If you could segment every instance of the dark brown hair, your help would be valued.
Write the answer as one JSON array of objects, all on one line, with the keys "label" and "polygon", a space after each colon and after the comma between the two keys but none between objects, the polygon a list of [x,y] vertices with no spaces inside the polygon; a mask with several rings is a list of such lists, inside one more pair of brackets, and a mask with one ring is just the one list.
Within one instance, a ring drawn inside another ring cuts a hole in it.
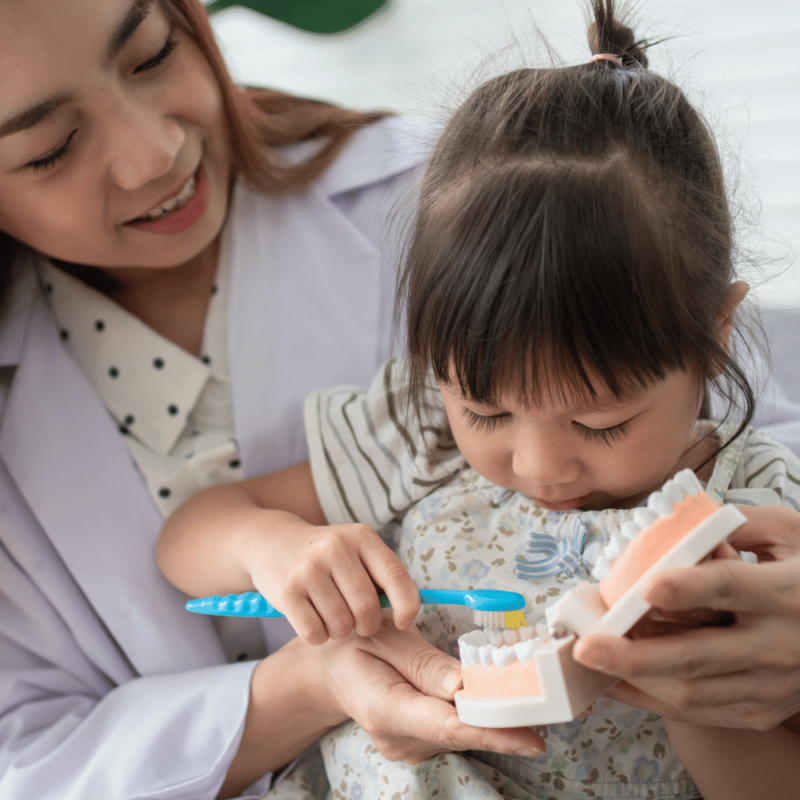
[{"label": "dark brown hair", "polygon": [[[304,187],[321,174],[337,156],[342,147],[358,128],[372,123],[386,116],[385,112],[361,112],[348,110],[323,102],[294,96],[268,89],[242,89],[234,84],[223,61],[204,7],[198,0],[165,0],[185,24],[210,66],[221,88],[230,132],[234,171],[256,189],[266,192],[281,192]],[[8,293],[12,267],[21,244],[0,230],[0,312]],[[289,163],[283,160],[274,147],[317,138],[323,143],[310,158],[299,163]],[[75,266],[71,271],[101,289],[113,287],[116,282],[97,268]]]},{"label": "dark brown hair", "polygon": [[456,112],[439,139],[423,181],[420,204],[399,285],[399,300],[404,303],[414,396],[419,397],[430,366],[439,381],[455,381],[465,396],[491,406],[510,378],[532,406],[541,400],[543,391],[595,396],[588,372],[597,375],[618,398],[632,388],[648,386],[673,370],[691,370],[729,399],[729,411],[738,403],[745,424],[752,418],[755,397],[745,375],[720,339],[719,317],[734,279],[732,224],[718,151],[708,126],[676,85],[648,69],[645,46],[618,17],[613,0],[592,0],[589,40],[592,53],[614,54],[622,61],[595,60],[574,67],[518,70],[490,80],[475,91]]}]

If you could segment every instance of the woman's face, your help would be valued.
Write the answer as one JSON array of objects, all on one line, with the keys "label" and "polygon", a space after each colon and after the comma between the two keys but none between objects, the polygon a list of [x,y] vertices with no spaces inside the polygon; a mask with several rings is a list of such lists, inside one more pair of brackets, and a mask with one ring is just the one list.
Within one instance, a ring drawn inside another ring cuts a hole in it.
[{"label": "woman's face", "polygon": [[230,149],[221,91],[205,59],[188,32],[160,0],[3,0],[0,9],[0,229],[39,251],[61,260],[99,267],[173,267],[189,261],[211,245],[221,229],[227,208],[230,172]]}]

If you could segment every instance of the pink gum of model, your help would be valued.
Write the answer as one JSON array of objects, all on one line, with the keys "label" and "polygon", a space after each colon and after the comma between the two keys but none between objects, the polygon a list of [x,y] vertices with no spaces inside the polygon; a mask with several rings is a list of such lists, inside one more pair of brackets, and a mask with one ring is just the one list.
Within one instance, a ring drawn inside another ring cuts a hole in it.
[{"label": "pink gum of model", "polygon": [[455,697],[459,718],[467,724],[490,727],[554,724],[573,720],[618,680],[588,669],[571,659],[576,637],[596,633],[623,635],[651,608],[642,595],[656,573],[667,569],[690,566],[700,562],[746,520],[734,506],[722,506],[710,499],[691,470],[683,470],[648,498],[647,508],[635,509],[633,523],[628,523],[610,541],[592,572],[599,585],[583,581],[546,609],[546,617],[551,631],[557,632],[558,638],[535,637],[530,630],[487,635],[477,631],[459,638],[464,688]]}]

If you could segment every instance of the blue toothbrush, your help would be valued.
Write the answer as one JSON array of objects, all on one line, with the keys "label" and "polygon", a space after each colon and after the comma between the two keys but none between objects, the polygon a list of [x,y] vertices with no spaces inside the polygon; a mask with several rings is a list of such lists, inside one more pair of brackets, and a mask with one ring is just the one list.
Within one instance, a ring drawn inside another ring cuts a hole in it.
[{"label": "blue toothbrush", "polygon": [[[498,590],[433,590],[425,589],[419,591],[422,604],[440,604],[463,605],[472,609],[476,625],[512,628],[518,628],[527,624],[522,610],[525,604],[525,598],[520,593]],[[213,596],[192,600],[186,603],[186,609],[193,612],[211,615],[247,617],[284,617],[281,613],[267,602],[263,595],[255,591],[241,594],[232,594],[225,596]],[[380,598],[381,606],[385,608],[391,607],[388,598],[381,594]]]}]

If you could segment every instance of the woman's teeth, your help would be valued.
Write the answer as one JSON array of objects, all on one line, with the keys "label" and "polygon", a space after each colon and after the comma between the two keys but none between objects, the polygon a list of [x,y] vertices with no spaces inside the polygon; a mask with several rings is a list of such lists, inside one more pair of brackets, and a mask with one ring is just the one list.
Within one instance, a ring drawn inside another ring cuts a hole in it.
[{"label": "woman's teeth", "polygon": [[540,624],[535,627],[522,627],[518,629],[509,629],[487,628],[462,635],[458,640],[461,662],[466,665],[503,668],[513,661],[518,660],[525,664],[532,658],[535,651],[549,641],[550,637],[545,624]]},{"label": "woman's teeth", "polygon": [[196,186],[196,179],[194,174],[187,182],[179,194],[167,202],[155,208],[139,219],[156,219],[167,214],[185,204],[193,197]]}]

